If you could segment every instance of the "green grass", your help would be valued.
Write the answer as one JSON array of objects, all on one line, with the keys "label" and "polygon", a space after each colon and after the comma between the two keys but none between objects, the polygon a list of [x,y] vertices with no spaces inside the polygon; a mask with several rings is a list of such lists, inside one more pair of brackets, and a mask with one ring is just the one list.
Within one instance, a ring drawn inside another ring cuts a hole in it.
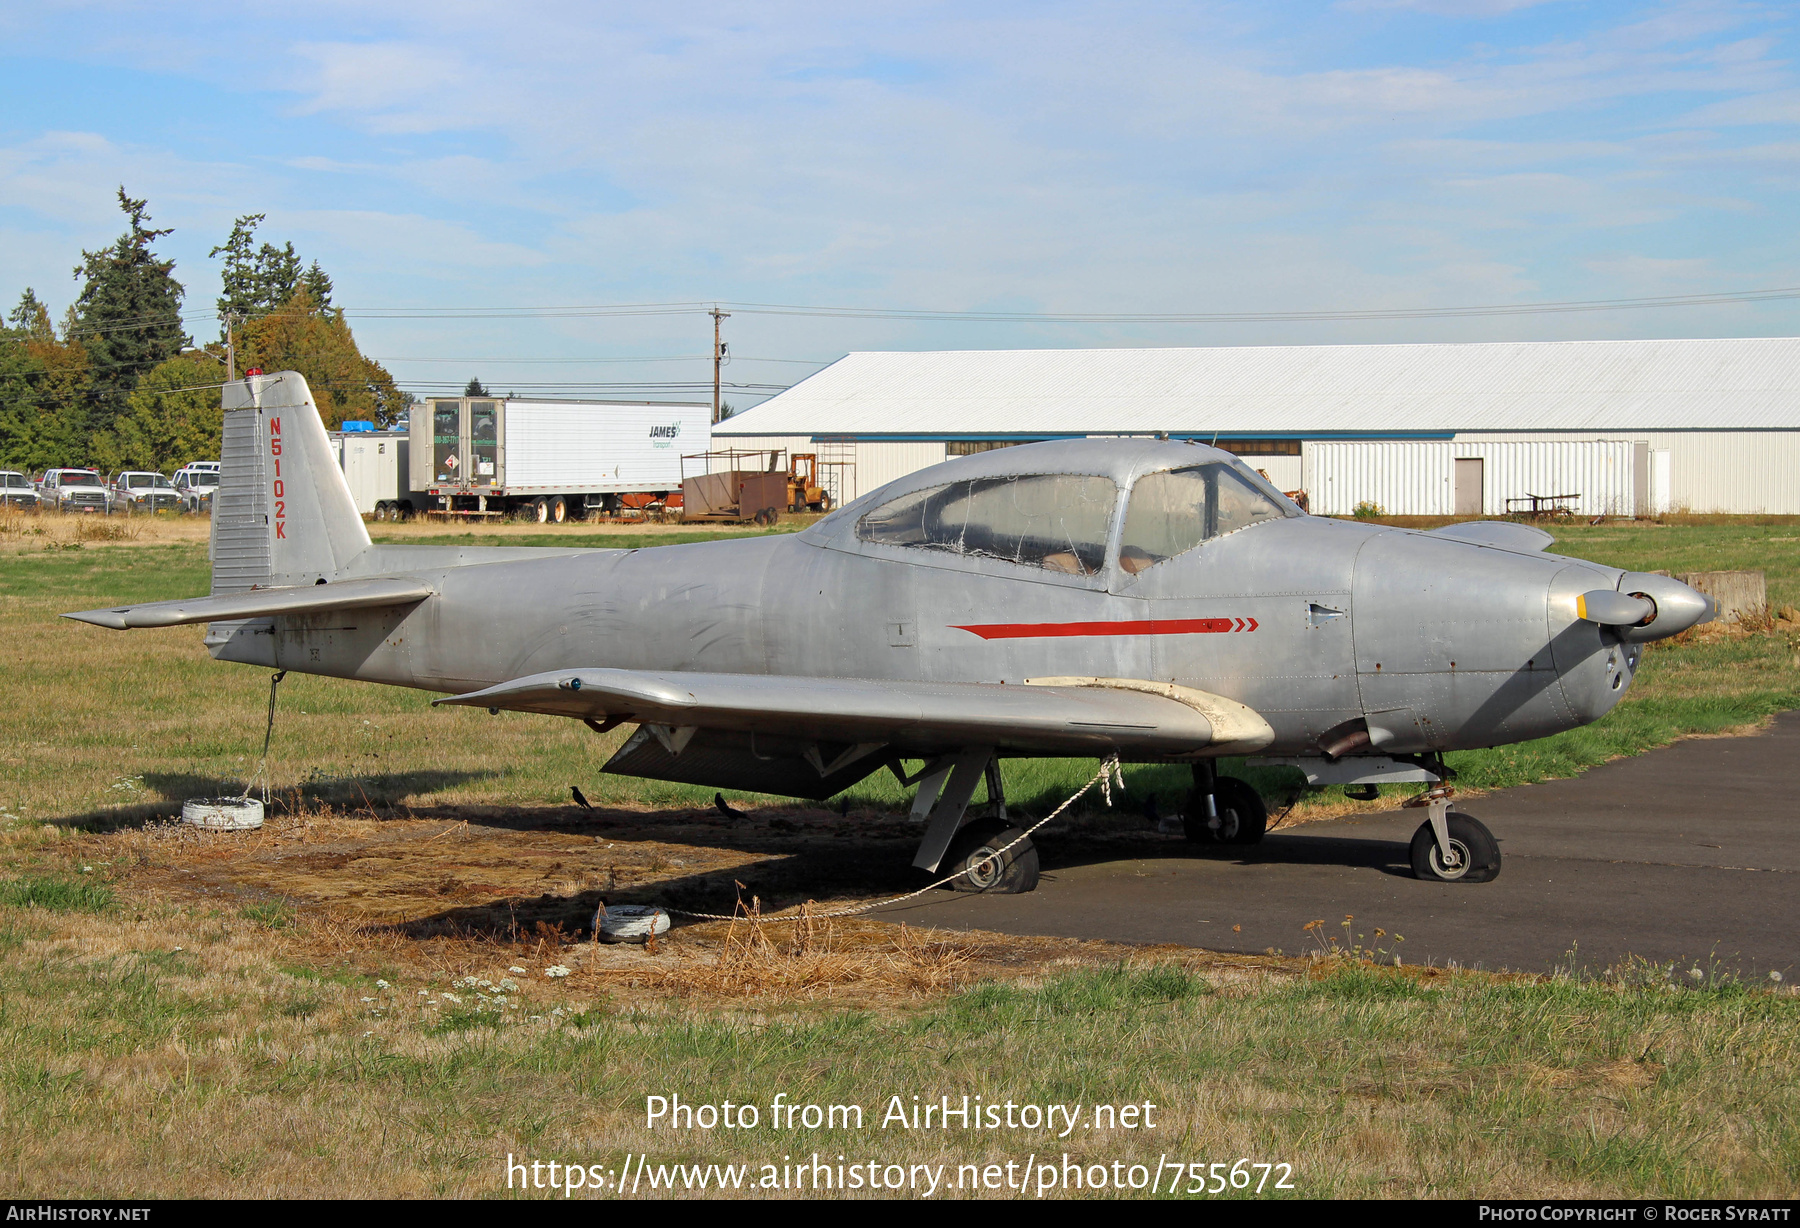
[{"label": "green grass", "polygon": [[21,908],[38,908],[56,912],[76,911],[98,913],[113,909],[116,899],[114,891],[103,883],[61,875],[28,875],[20,878],[0,882],[0,905]]},{"label": "green grass", "polygon": [[[365,990],[296,984],[240,947],[212,944],[186,970],[132,959],[8,959],[0,1021],[0,1109],[10,1122],[0,1152],[20,1196],[505,1194],[504,1155],[616,1166],[628,1150],[653,1162],[761,1163],[814,1153],[905,1164],[1022,1163],[1029,1153],[1087,1163],[1262,1160],[1294,1164],[1295,1195],[1314,1197],[1785,1197],[1800,1178],[1800,1002],[1736,985],[1692,989],[1442,975],[1427,979],[1359,965],[1321,976],[1251,980],[1141,962],[1055,973],[1032,983],[986,984],[901,1012],[790,1007],[744,1012],[589,1001],[591,988],[538,984],[528,1009],[506,1017],[465,1007],[427,1018],[410,1009],[411,982],[371,1009]],[[1150,1105],[1156,1130],[909,1131],[880,1125],[890,1103],[969,1095],[989,1104]],[[644,1097],[675,1093],[689,1102],[761,1105],[764,1126],[745,1131],[647,1130]],[[770,1127],[768,1107],[779,1094],[794,1102],[862,1106],[864,1128]],[[76,1162],[104,1142],[106,1166]],[[574,1011],[563,1023],[548,1014],[557,1002]]]},{"label": "green grass", "polygon": [[241,915],[246,919],[257,923],[269,929],[281,929],[290,928],[296,921],[296,912],[292,905],[281,901],[275,901],[247,906],[241,910]]}]

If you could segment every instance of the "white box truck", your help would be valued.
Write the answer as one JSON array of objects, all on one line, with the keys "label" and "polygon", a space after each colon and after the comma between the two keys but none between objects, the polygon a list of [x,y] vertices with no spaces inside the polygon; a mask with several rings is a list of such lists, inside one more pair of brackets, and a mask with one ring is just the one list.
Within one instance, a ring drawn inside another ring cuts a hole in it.
[{"label": "white box truck", "polygon": [[409,437],[405,432],[351,429],[358,424],[346,423],[346,429],[330,433],[331,441],[359,512],[378,521],[407,519],[416,509],[416,503],[410,488]]},{"label": "white box truck", "polygon": [[413,408],[410,424],[410,485],[415,509],[475,515],[532,514],[538,521],[560,521],[623,508],[663,506],[681,490],[681,454],[710,448],[710,405],[699,403],[530,400],[516,398],[464,397],[429,399]]}]

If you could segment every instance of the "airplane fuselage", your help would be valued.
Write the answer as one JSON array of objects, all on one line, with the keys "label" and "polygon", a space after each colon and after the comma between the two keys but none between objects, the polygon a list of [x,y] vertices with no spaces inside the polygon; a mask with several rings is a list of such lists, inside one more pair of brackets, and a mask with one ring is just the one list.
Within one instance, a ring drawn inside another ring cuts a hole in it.
[{"label": "airplane fuselage", "polygon": [[1090,577],[1033,572],[989,560],[908,552],[857,541],[850,508],[804,533],[635,550],[503,551],[507,558],[482,564],[482,551],[455,551],[454,560],[433,548],[373,547],[359,571],[417,575],[439,594],[410,609],[346,611],[221,627],[212,651],[223,659],[457,694],[525,675],[576,667],[910,680],[1020,682],[1031,677],[1078,675],[1164,680],[1239,700],[1264,715],[1277,734],[1269,754],[1316,753],[1328,731],[1361,717],[1385,752],[1459,749],[1535,738],[1597,720],[1623,696],[1642,651],[1576,616],[1575,595],[1618,585],[1623,572],[1578,560],[1316,517],[1270,521],[1212,540],[1139,576],[1112,569]]}]

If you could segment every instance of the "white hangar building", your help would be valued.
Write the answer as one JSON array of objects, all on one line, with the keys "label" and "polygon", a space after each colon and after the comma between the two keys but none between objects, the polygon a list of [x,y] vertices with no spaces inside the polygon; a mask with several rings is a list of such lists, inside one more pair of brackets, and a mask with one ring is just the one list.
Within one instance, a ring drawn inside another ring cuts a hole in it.
[{"label": "white hangar building", "polygon": [[1648,515],[1669,511],[1800,514],[1800,338],[854,353],[714,429],[715,447],[816,452],[827,485],[841,502],[930,464],[991,447],[1055,438],[1166,433],[1231,449],[1286,490],[1306,490],[1314,513],[1346,514],[1367,500],[1396,515],[1501,515],[1528,496],[1562,496],[1578,514]]}]

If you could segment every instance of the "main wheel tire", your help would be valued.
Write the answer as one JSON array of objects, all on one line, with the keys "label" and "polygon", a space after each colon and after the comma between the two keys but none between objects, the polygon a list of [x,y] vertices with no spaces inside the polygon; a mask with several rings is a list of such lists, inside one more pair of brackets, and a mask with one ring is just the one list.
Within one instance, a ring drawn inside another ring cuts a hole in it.
[{"label": "main wheel tire", "polygon": [[1222,844],[1253,845],[1261,842],[1267,830],[1267,809],[1257,790],[1247,782],[1239,778],[1223,776],[1216,779],[1216,795],[1222,803],[1220,807],[1222,824],[1215,836]]},{"label": "main wheel tire", "polygon": [[566,502],[562,496],[556,496],[549,501],[548,512],[550,520],[558,524],[565,523],[568,517],[568,511]]},{"label": "main wheel tire", "polygon": [[1185,838],[1190,842],[1253,845],[1261,842],[1267,830],[1267,810],[1259,794],[1248,782],[1233,777],[1221,776],[1215,779],[1215,806],[1220,823],[1217,829],[1210,827],[1204,808],[1204,797],[1197,790],[1190,793],[1183,820]]},{"label": "main wheel tire", "polygon": [[1021,894],[1034,890],[1039,881],[1040,865],[1038,850],[1028,837],[1003,853],[998,852],[1023,835],[1023,830],[991,819],[968,824],[957,833],[940,865],[939,875],[958,874],[948,885],[955,891],[997,894]]},{"label": "main wheel tire", "polygon": [[1498,844],[1490,831],[1478,820],[1463,812],[1451,811],[1446,816],[1447,832],[1455,861],[1446,866],[1430,822],[1426,820],[1415,833],[1410,846],[1410,861],[1416,877],[1427,881],[1480,883],[1491,881],[1499,874],[1502,860]]}]

